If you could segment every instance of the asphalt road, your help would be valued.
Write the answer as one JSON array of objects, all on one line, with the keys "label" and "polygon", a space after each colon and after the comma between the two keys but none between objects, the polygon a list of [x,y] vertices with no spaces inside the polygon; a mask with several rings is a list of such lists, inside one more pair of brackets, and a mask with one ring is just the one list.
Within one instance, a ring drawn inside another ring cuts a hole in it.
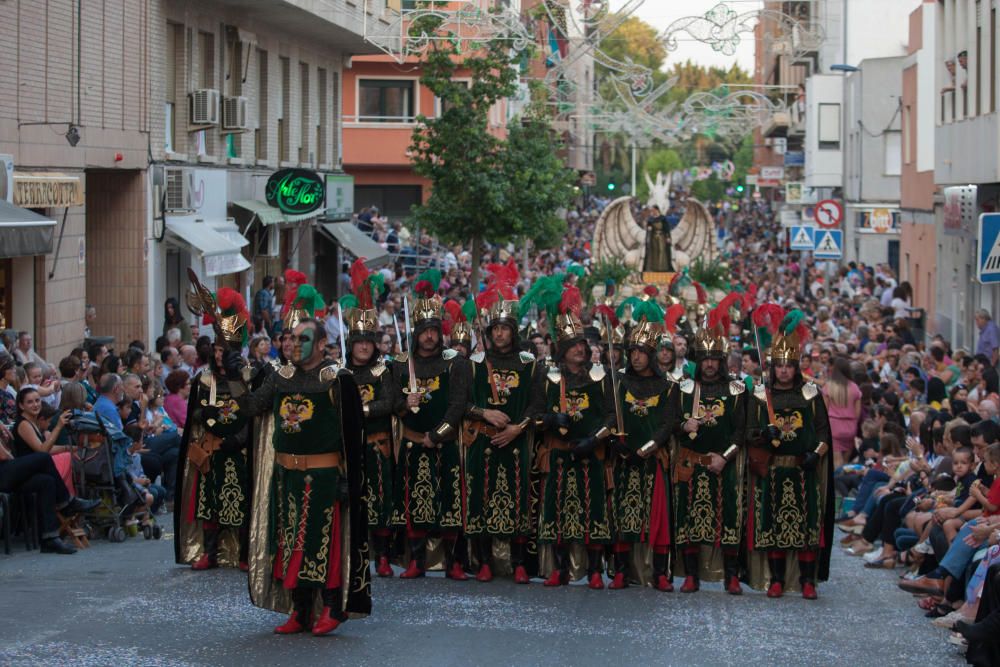
[{"label": "asphalt road", "polygon": [[894,573],[864,570],[856,560],[837,554],[831,581],[820,587],[820,601],[806,602],[797,595],[774,601],[754,592],[735,599],[709,583],[696,595],[664,594],[646,588],[595,592],[577,585],[555,590],[497,580],[489,584],[452,582],[436,574],[418,581],[374,580],[374,614],[366,620],[348,622],[330,637],[276,637],[271,631],[284,617],[249,605],[244,574],[230,569],[198,573],[174,565],[169,532],[160,543],[133,537],[121,545],[98,541],[73,557],[24,552],[18,543],[13,554],[0,557],[0,665],[116,665],[270,665],[398,665],[403,667],[465,665],[728,665],[783,665],[965,664],[940,630],[930,625],[908,595],[896,589]]}]

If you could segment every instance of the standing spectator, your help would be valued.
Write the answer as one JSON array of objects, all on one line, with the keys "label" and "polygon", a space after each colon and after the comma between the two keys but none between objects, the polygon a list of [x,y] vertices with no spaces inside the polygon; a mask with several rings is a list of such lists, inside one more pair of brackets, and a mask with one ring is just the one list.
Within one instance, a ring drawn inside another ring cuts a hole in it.
[{"label": "standing spectator", "polygon": [[385,240],[386,248],[390,254],[395,255],[399,253],[400,247],[400,239],[399,230],[402,224],[398,221],[396,221],[391,224]]},{"label": "standing spectator", "polygon": [[163,334],[169,339],[168,331],[177,328],[180,332],[180,339],[182,343],[190,343],[192,339],[192,332],[189,324],[182,315],[180,309],[179,304],[176,298],[171,297],[165,300],[164,311],[164,317]]},{"label": "standing spectator", "polygon": [[991,360],[991,364],[995,365],[997,361],[997,352],[1000,347],[1000,329],[992,319],[990,312],[984,309],[980,309],[976,311],[974,318],[976,326],[979,331],[979,340],[977,344],[976,351],[977,355],[982,354]]},{"label": "standing spectator", "polygon": [[47,364],[44,359],[36,353],[32,346],[32,337],[30,333],[26,331],[21,331],[18,336],[17,342],[17,346],[14,351],[15,358],[20,365],[23,365],[34,362],[43,366]]},{"label": "standing spectator", "polygon": [[271,332],[273,327],[272,324],[272,314],[275,296],[274,293],[274,277],[270,276],[264,276],[261,289],[255,294],[253,302],[253,311],[252,315],[253,319],[254,330],[258,332]]},{"label": "standing spectator", "polygon": [[824,384],[822,390],[826,400],[830,420],[833,444],[834,470],[844,465],[850,458],[855,446],[855,439],[861,414],[861,391],[857,384],[850,379],[850,366],[848,360],[838,356],[834,361],[829,379]]},{"label": "standing spectator", "polygon": [[163,406],[166,413],[169,417],[181,430],[185,428],[189,397],[191,389],[191,377],[183,370],[175,370],[168,374],[164,383],[168,393],[164,400]]},{"label": "standing spectator", "polygon": [[188,344],[184,344],[180,349],[181,362],[177,368],[186,372],[189,377],[193,377],[198,364],[198,357],[197,350],[194,345]]}]

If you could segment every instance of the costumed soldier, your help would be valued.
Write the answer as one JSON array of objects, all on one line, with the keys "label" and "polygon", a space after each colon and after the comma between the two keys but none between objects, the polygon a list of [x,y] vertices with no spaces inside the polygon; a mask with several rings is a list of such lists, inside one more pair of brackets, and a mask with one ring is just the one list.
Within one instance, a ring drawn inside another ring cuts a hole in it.
[{"label": "costumed soldier", "polygon": [[174,515],[176,563],[190,563],[193,570],[204,570],[219,567],[220,531],[231,531],[238,540],[238,565],[246,571],[251,488],[248,455],[250,444],[250,418],[239,409],[236,398],[247,391],[244,381],[244,360],[240,352],[246,341],[249,315],[241,294],[229,288],[222,288],[214,295],[191,274],[193,290],[187,297],[189,307],[214,326],[216,338],[209,366],[194,377],[189,399],[185,433],[180,448],[183,465],[178,466],[177,486],[179,503]]},{"label": "costumed soldier", "polygon": [[395,483],[395,506],[392,517],[392,525],[405,528],[409,542],[410,560],[401,578],[423,577],[426,569],[427,537],[431,535],[440,536],[443,542],[446,577],[458,580],[467,579],[461,559],[456,557],[456,544],[464,525],[464,483],[459,439],[461,422],[467,407],[471,364],[452,350],[443,350],[441,299],[435,295],[440,279],[440,271],[432,269],[419,276],[414,288],[418,298],[414,301],[411,313],[407,302],[408,350],[394,360],[393,374],[401,390],[397,395],[396,412],[403,424],[397,460]]},{"label": "costumed soldier", "polygon": [[563,284],[564,275],[540,277],[521,301],[522,309],[534,303],[545,309],[550,329],[557,336],[553,367],[536,369],[528,415],[544,433],[542,441],[537,447],[536,464],[545,475],[542,487],[538,534],[538,543],[553,545],[555,564],[545,586],[565,586],[569,581],[570,545],[581,545],[586,549],[588,586],[593,589],[603,589],[602,566],[603,549],[611,540],[606,492],[605,461],[606,441],[612,431],[604,425],[605,371],[600,364],[590,364],[590,353],[579,316],[581,301],[579,290],[575,286]]},{"label": "costumed soldier", "polygon": [[[768,383],[755,388],[748,415],[748,452],[751,486],[751,578],[758,573],[763,581],[763,559],[767,560],[770,578],[767,597],[781,597],[785,588],[789,552],[794,552],[803,598],[817,599],[816,581],[828,579],[833,533],[832,457],[828,455],[831,432],[825,403],[817,385],[804,380],[799,367],[801,348],[808,335],[801,311],[793,310],[782,318],[780,305],[766,304],[754,311],[762,352],[767,346],[766,338],[774,335],[770,348]],[[770,310],[770,322],[781,323],[769,331],[763,319]]]},{"label": "costumed soldier", "polygon": [[673,462],[675,538],[686,576],[681,592],[699,591],[702,573],[717,579],[720,551],[726,591],[735,595],[741,594],[739,556],[744,517],[742,448],[744,444],[746,409],[746,387],[743,381],[728,375],[725,364],[728,352],[729,310],[739,297],[732,293],[708,314],[707,325],[697,332],[693,345],[696,366],[694,379],[686,379],[680,384],[682,417],[679,422],[677,451]]},{"label": "costumed soldier", "polygon": [[529,578],[525,565],[525,549],[533,530],[530,515],[529,495],[531,463],[527,430],[532,420],[525,418],[536,363],[533,354],[519,351],[518,337],[519,305],[511,284],[492,281],[476,301],[486,325],[487,350],[473,355],[473,376],[470,406],[463,427],[463,442],[467,446],[466,463],[468,494],[468,514],[466,530],[479,566],[477,580],[485,582],[493,578],[492,556],[494,540],[509,541],[515,583],[528,584]]},{"label": "costumed soldier", "polygon": [[456,300],[449,300],[444,303],[445,313],[445,318],[442,323],[442,331],[448,337],[449,349],[454,350],[461,358],[469,359],[472,351],[472,330],[471,321],[475,319],[475,301],[470,298],[462,306]]},{"label": "costumed soldier", "polygon": [[391,517],[394,505],[394,474],[392,438],[392,419],[398,391],[395,381],[384,360],[379,356],[376,342],[380,334],[377,312],[373,305],[384,288],[384,277],[379,273],[370,273],[361,258],[351,266],[350,274],[353,294],[346,295],[339,300],[347,325],[347,367],[352,373],[361,395],[365,420],[365,459],[368,526],[372,536],[373,551],[377,559],[376,574],[381,577],[393,577],[393,571],[390,562],[390,550],[392,534]]},{"label": "costumed soldier", "polygon": [[675,303],[668,307],[665,313],[663,327],[657,339],[657,348],[656,363],[662,375],[675,382],[681,382],[685,376],[684,367],[678,367],[676,360],[676,352],[673,341],[677,333],[678,324],[685,311],[683,304]]},{"label": "costumed soldier", "polygon": [[[314,635],[329,634],[348,618],[369,615],[371,607],[367,513],[364,503],[366,481],[363,445],[363,411],[359,392],[351,374],[324,360],[325,329],[313,316],[323,305],[323,299],[310,284],[301,284],[282,323],[293,344],[291,363],[270,374],[259,389],[239,399],[239,405],[247,414],[269,414],[274,427],[260,435],[255,448],[255,472],[250,555],[250,592],[254,605],[292,613],[287,622],[275,628],[277,634],[294,634],[311,629]],[[319,617],[313,622],[315,607],[319,607]]]},{"label": "costumed soldier", "polygon": [[625,369],[611,369],[619,378],[608,393],[607,424],[617,434],[610,439],[613,450],[612,532],[615,574],[608,588],[621,589],[628,585],[628,557],[634,544],[646,544],[652,549],[652,584],[659,590],[667,592],[674,590],[668,568],[671,539],[669,489],[669,452],[667,448],[679,414],[679,393],[677,383],[661,374],[655,363],[655,347],[663,322],[663,311],[652,299],[633,307],[632,317],[640,322],[630,331],[627,339],[628,363]]}]

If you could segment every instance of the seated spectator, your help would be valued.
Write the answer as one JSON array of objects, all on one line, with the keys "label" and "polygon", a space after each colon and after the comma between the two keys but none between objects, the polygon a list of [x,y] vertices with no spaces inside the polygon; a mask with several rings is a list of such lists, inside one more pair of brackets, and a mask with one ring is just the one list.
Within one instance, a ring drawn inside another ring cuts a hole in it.
[{"label": "seated spectator", "polygon": [[[161,478],[163,486],[168,490],[168,501],[172,500],[176,474],[176,468],[179,456],[180,436],[177,431],[162,431],[154,435],[146,435],[144,439],[145,447],[160,458],[163,471]],[[138,425],[145,435],[151,427],[146,421],[145,416],[148,401],[142,387],[142,382],[139,377],[133,374],[128,374],[122,380],[123,391],[125,396],[131,403],[131,411],[128,416],[123,422],[126,427],[134,423]]]},{"label": "seated spectator", "polygon": [[165,382],[166,389],[168,393],[164,399],[163,406],[166,413],[182,432],[185,427],[188,405],[188,399],[191,389],[191,377],[184,370],[176,370],[167,375]]},{"label": "seated spectator", "polygon": [[16,421],[17,415],[15,382],[17,377],[16,366],[14,358],[8,354],[0,354],[0,421],[5,425],[11,425]]},{"label": "seated spectator", "polygon": [[73,494],[72,465],[72,447],[67,438],[62,441],[66,444],[58,444],[71,415],[66,411],[60,412],[56,417],[51,431],[43,427],[48,425],[41,416],[42,402],[38,391],[31,387],[24,387],[18,394],[17,400],[18,416],[13,433],[12,452],[15,457],[21,457],[36,452],[43,453],[51,457],[68,492]]}]

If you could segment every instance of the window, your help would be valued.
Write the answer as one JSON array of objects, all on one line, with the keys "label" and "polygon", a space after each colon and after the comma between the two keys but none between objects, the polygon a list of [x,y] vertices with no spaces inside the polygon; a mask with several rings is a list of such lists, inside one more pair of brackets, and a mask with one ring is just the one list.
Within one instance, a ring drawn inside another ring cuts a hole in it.
[{"label": "window", "polygon": [[828,150],[839,150],[841,141],[841,104],[818,104],[818,133],[819,149]]},{"label": "window", "polygon": [[[446,102],[435,96],[434,100],[435,104],[434,111],[435,117],[440,117],[444,111],[446,111],[452,107],[451,103]],[[455,79],[454,82],[463,84],[467,89],[471,82],[468,80],[461,80]]]},{"label": "window", "polygon": [[327,70],[323,68],[317,68],[317,87],[318,117],[316,125],[316,160],[317,164],[328,164],[327,149],[328,102],[327,98],[328,82]]},{"label": "window", "polygon": [[177,152],[176,136],[176,127],[178,106],[177,102],[179,90],[182,94],[185,88],[183,78],[183,62],[181,58],[184,51],[184,29],[182,25],[167,22],[166,38],[165,71],[164,75],[166,87],[164,114],[164,150],[169,153]]},{"label": "window", "polygon": [[302,164],[310,164],[312,159],[309,153],[309,141],[311,125],[309,120],[310,114],[310,73],[308,64],[304,62],[300,62],[300,117],[299,140],[299,150],[298,161]]},{"label": "window", "polygon": [[[200,62],[200,88],[218,90],[216,72],[215,34],[199,31],[198,35]],[[195,140],[197,155],[216,155],[216,149],[217,133],[203,130],[197,133]]]},{"label": "window", "polygon": [[886,131],[883,136],[884,142],[884,164],[883,173],[887,176],[899,176],[901,173],[901,133],[898,131]]},{"label": "window", "polygon": [[281,97],[282,99],[280,113],[278,120],[278,157],[279,161],[285,162],[289,161],[289,143],[290,93],[290,59],[287,57],[279,57],[281,82]]},{"label": "window", "polygon": [[331,130],[331,138],[332,142],[331,151],[331,157],[334,163],[334,166],[338,168],[342,162],[341,143],[341,105],[340,72],[333,72],[331,88],[332,94],[332,98],[331,102],[333,123]]},{"label": "window", "polygon": [[416,116],[414,100],[415,96],[415,80],[361,79],[359,83],[359,109],[358,120],[362,122],[413,122]]},{"label": "window", "polygon": [[913,142],[914,138],[913,129],[913,114],[911,105],[904,105],[903,110],[902,136],[903,158],[904,164],[912,164],[913,160]]},{"label": "window", "polygon": [[261,160],[267,159],[268,115],[268,55],[265,50],[257,49],[257,104],[258,108],[257,127],[255,131],[255,149],[256,159]]}]

